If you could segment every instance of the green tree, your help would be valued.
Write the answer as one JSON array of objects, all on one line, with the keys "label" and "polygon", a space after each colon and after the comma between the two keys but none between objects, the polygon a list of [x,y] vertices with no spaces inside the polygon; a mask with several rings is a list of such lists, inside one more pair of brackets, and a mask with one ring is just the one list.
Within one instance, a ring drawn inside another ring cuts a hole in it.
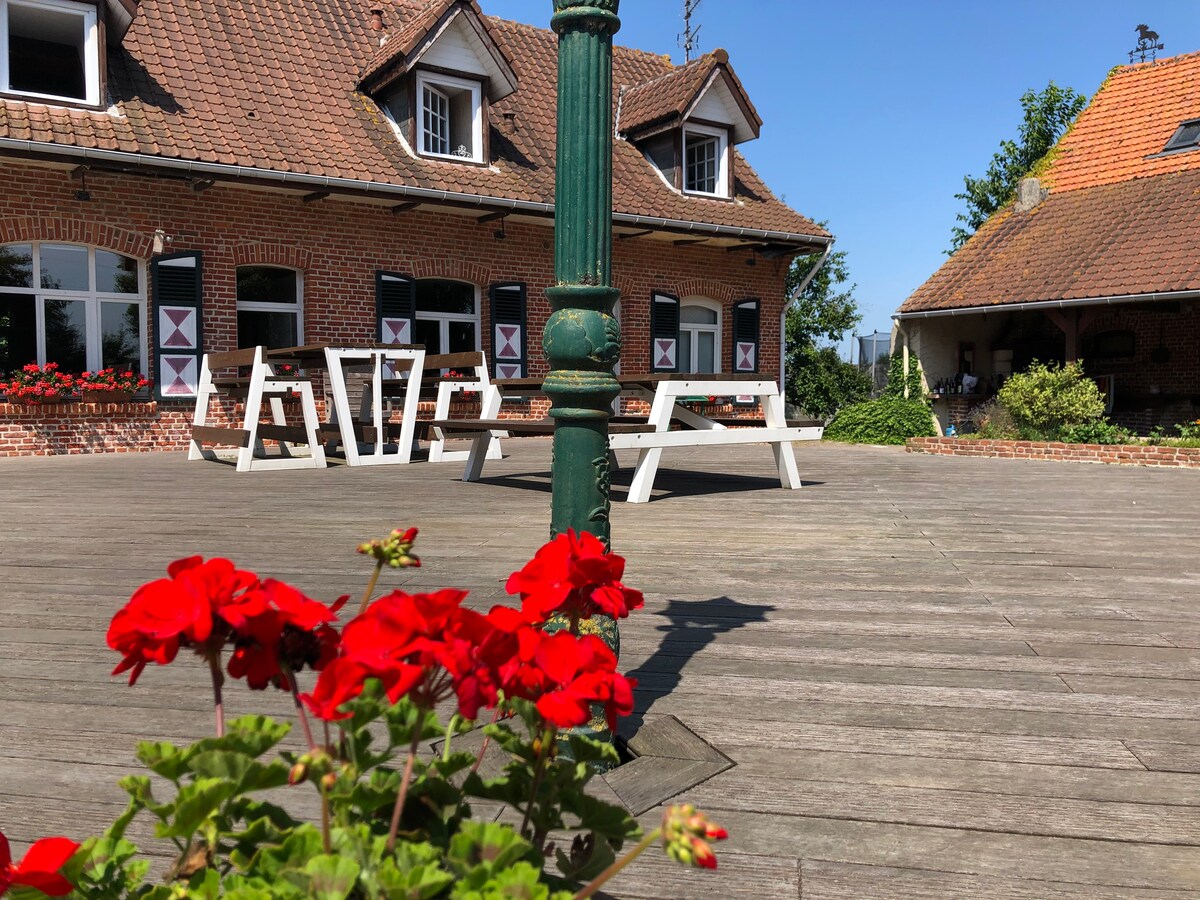
[{"label": "green tree", "polygon": [[951,254],[961,247],[988,218],[1012,199],[1019,180],[1034,170],[1039,161],[1046,157],[1086,104],[1088,97],[1069,88],[1061,88],[1052,81],[1041,91],[1027,90],[1020,98],[1023,116],[1017,140],[1004,140],[983,177],[964,176],[965,191],[954,196],[966,202],[967,210],[956,217],[962,224],[953,227]]},{"label": "green tree", "polygon": [[853,296],[855,285],[850,282],[845,250],[830,253],[823,266],[802,291],[796,292],[821,259],[820,253],[796,258],[787,273],[786,296],[795,298],[788,308],[785,326],[785,349],[787,372],[786,395],[788,400],[804,409],[810,415],[827,418],[844,405],[858,401],[869,395],[871,387],[870,379],[855,366],[841,359],[835,346],[863,319]]}]

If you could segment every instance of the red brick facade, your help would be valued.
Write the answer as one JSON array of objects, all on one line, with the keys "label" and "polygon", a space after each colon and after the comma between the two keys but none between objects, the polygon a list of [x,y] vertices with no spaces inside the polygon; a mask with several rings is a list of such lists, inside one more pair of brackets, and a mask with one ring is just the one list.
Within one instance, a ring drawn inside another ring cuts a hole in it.
[{"label": "red brick facade", "polygon": [[[494,282],[522,281],[528,284],[531,375],[546,372],[539,341],[549,310],[542,292],[553,283],[553,231],[550,222],[477,223],[468,216],[424,209],[393,214],[388,206],[327,199],[305,204],[298,193],[217,185],[199,192],[185,181],[90,172],[86,184],[92,200],[78,201],[69,168],[0,162],[0,244],[33,241],[91,244],[149,261],[156,230],[167,236],[166,252],[203,252],[204,341],[207,350],[236,347],[235,269],[240,265],[265,264],[295,268],[303,274],[303,339],[308,342],[373,340],[375,332],[375,272],[383,269],[422,278],[446,278],[469,282],[480,290],[480,334],[483,351],[492,354],[487,289]],[[621,291],[622,367],[628,372],[649,370],[649,307],[651,291],[709,298],[722,304],[721,366],[731,368],[730,303],[750,297],[762,300],[760,370],[774,376],[779,366],[780,317],[788,259],[762,259],[747,267],[748,253],[641,237],[613,242],[613,283]],[[190,404],[132,404],[127,410],[87,414],[128,419],[127,440],[135,444],[176,447]],[[27,418],[0,404],[0,454],[13,421]],[[99,444],[81,437],[81,448],[111,449],[107,438]]]},{"label": "red brick facade", "polygon": [[1200,448],[1177,447],[1154,445],[1102,445],[1047,442],[943,438],[909,438],[906,444],[906,451],[942,455],[1047,460],[1147,466],[1200,468]]}]

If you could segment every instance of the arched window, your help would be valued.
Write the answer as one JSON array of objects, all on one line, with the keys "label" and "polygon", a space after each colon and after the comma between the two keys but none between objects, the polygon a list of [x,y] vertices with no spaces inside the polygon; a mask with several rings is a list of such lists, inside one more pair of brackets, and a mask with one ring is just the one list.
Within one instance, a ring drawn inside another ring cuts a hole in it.
[{"label": "arched window", "polygon": [[145,372],[145,270],[139,260],[104,249],[68,244],[34,242],[0,246],[0,373],[7,373],[30,363],[56,362],[63,371],[75,373],[109,367]]},{"label": "arched window", "polygon": [[237,327],[239,348],[262,346],[270,348],[290,347],[302,344],[303,334],[302,276],[293,269],[270,266],[242,266],[237,269]]},{"label": "arched window", "polygon": [[480,350],[478,289],[469,283],[438,279],[425,279],[416,282],[416,343],[424,345],[427,353],[453,353]]},{"label": "arched window", "polygon": [[678,367],[680,372],[711,373],[719,371],[720,360],[721,308],[717,302],[702,298],[689,298],[683,302],[680,311],[680,341]]}]

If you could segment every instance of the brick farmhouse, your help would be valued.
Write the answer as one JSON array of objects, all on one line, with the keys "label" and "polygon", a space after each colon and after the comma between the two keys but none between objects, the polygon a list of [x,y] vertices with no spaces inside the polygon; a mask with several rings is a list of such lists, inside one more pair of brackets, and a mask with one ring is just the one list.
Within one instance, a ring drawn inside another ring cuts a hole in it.
[{"label": "brick farmhouse", "polygon": [[1200,223],[1195,202],[1200,193],[1200,53],[1116,68],[1032,178],[1024,179],[1014,202],[997,213],[899,308],[897,340],[919,356],[930,389],[968,372],[980,378],[975,397],[949,392],[934,403],[941,427],[964,422],[972,405],[983,400],[999,380],[1036,360],[1081,360],[1108,395],[1112,420],[1143,432],[1200,417]]},{"label": "brick farmhouse", "polygon": [[[156,385],[143,403],[33,407],[0,403],[0,455],[183,446],[201,353],[244,346],[381,340],[424,343],[430,352],[482,349],[499,376],[544,373],[540,336],[549,311],[542,291],[552,285],[557,46],[553,32],[487,16],[473,0],[393,0],[359,4],[321,0],[217,0],[208,4],[139,0],[0,0],[0,345],[0,374],[37,361],[79,372],[112,365],[146,372]],[[619,288],[624,370],[779,371],[785,274],[793,256],[823,251],[832,240],[827,232],[774,197],[736,148],[759,135],[761,120],[722,50],[677,67],[661,56],[617,47],[614,60],[613,282]]]}]

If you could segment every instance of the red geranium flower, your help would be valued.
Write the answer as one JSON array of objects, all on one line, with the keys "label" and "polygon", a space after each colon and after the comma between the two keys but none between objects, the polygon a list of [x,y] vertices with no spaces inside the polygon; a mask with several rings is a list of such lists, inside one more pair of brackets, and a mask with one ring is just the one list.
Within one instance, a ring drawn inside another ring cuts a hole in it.
[{"label": "red geranium flower", "polygon": [[9,844],[4,834],[0,831],[0,896],[4,895],[10,886],[21,886],[33,888],[49,896],[63,896],[71,892],[74,887],[59,871],[78,849],[79,844],[64,837],[44,838],[34,843],[19,864],[13,865]]},{"label": "red geranium flower", "polygon": [[229,560],[217,558],[206,561],[197,556],[176,561],[168,567],[169,578],[156,580],[141,587],[113,619],[108,632],[108,645],[125,656],[112,673],[131,670],[130,684],[134,683],[148,663],[166,664],[173,661],[181,647],[188,647],[213,660],[227,642],[235,648],[227,667],[233,678],[246,678],[251,688],[262,689],[271,683],[288,690],[283,667],[295,672],[307,666],[318,670],[334,656],[339,636],[331,625],[346,597],[329,606],[311,599],[285,583],[269,579],[260,583],[256,574],[238,569]]},{"label": "red geranium flower", "polygon": [[617,715],[628,715],[633,709],[633,688],[637,683],[616,672],[617,658],[601,639],[593,635],[578,637],[564,630],[546,638],[537,649],[536,662],[547,677],[552,688],[537,700],[538,710],[546,720],[563,729],[584,724],[591,718],[590,706],[594,703],[603,706],[610,730],[615,729]]},{"label": "red geranium flower", "polygon": [[544,622],[557,612],[584,619],[596,613],[602,613],[619,619],[627,616],[630,610],[642,607],[644,601],[641,592],[625,587],[620,581],[625,565],[625,558],[607,552],[602,542],[591,533],[569,530],[543,546],[523,569],[510,575],[506,589],[511,594],[519,594],[522,601],[522,611],[530,622]]}]

